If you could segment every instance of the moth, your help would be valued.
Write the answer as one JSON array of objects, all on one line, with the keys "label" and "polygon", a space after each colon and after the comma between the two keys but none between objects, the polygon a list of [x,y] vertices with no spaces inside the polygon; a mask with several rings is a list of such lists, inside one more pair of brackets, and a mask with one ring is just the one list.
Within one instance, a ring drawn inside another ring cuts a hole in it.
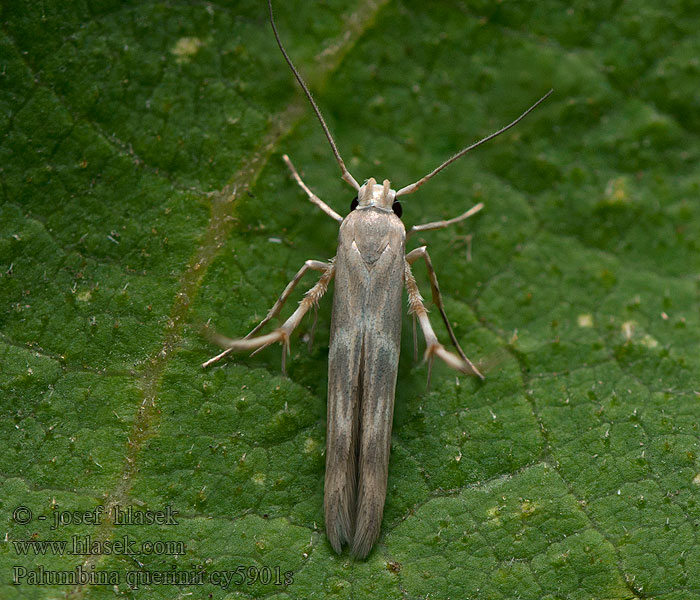
[{"label": "moth", "polygon": [[[283,371],[292,333],[309,309],[317,305],[334,276],[335,283],[330,330],[325,485],[324,504],[326,534],[334,550],[340,554],[345,543],[356,558],[365,558],[379,536],[386,495],[395,392],[400,346],[402,292],[406,288],[410,313],[418,321],[426,342],[425,359],[428,364],[428,380],[433,358],[437,356],[456,371],[480,378],[484,377],[461,349],[446,315],[436,275],[426,245],[406,253],[406,239],[418,232],[440,229],[467,219],[483,208],[481,202],[453,219],[413,226],[407,232],[401,220],[402,208],[397,198],[414,192],[439,172],[471,150],[511,128],[548,97],[552,90],[507,126],[463,149],[416,182],[395,191],[386,178],[381,185],[371,177],[360,186],[347,169],[321,113],[308,88],[289,57],[281,41],[274,21],[271,0],[267,0],[270,20],[275,38],[283,56],[306,96],[318,119],[342,172],[342,179],[357,191],[347,216],[343,218],[312,192],[303,181],[287,156],[283,157],[295,180],[311,201],[340,224],[336,257],[326,262],[308,259],[287,286],[266,316],[245,338],[235,340],[215,335],[216,342],[226,350],[202,364],[208,366],[235,351],[258,351],[276,342],[282,343],[282,367]],[[438,341],[411,269],[413,263],[422,258],[426,265],[434,301],[457,353],[450,352]],[[278,328],[268,334],[258,335],[259,330],[278,314],[300,280],[308,270],[321,272],[319,280],[306,294],[290,317]]]}]

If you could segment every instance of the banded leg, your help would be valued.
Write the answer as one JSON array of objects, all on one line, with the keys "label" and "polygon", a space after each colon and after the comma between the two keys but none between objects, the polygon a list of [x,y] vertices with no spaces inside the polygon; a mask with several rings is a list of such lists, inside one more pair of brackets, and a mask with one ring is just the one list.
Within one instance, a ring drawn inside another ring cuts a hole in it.
[{"label": "banded leg", "polygon": [[417,317],[426,342],[425,358],[428,362],[428,386],[429,384],[433,357],[438,356],[449,366],[461,372],[483,379],[483,376],[468,358],[459,356],[446,350],[443,345],[439,342],[430,322],[418,287],[407,259],[405,263],[405,284],[407,289],[409,302],[409,312]]},{"label": "banded leg", "polygon": [[412,251],[406,255],[406,259],[409,264],[413,264],[417,260],[422,257],[425,261],[430,281],[433,301],[437,305],[442,318],[445,324],[452,342],[463,360],[470,364],[474,370],[476,370],[471,362],[466,356],[455,335],[446,314],[436,274],[426,246],[423,246]]},{"label": "banded leg", "polygon": [[[286,356],[289,352],[289,338],[293,330],[297,327],[308,310],[317,304],[326,291],[335,271],[335,267],[332,260],[327,263],[316,261],[307,261],[294,278],[287,286],[278,300],[263,321],[257,326],[243,339],[232,339],[219,335],[214,335],[214,340],[221,346],[226,348],[223,352],[203,363],[204,368],[220,360],[232,352],[251,350],[256,352],[276,342],[281,342],[283,346],[282,371],[285,372]],[[256,332],[272,318],[279,313],[283,305],[302,276],[308,269],[322,270],[323,273],[319,280],[305,295],[294,312],[279,328],[268,334],[253,337]]]},{"label": "banded leg", "polygon": [[276,302],[270,310],[265,318],[250,332],[243,339],[247,339],[253,336],[266,324],[273,318],[278,315],[286,301],[293,291],[300,280],[307,271],[312,270],[323,272],[327,271],[331,267],[330,263],[314,260],[307,260],[288,284]]}]

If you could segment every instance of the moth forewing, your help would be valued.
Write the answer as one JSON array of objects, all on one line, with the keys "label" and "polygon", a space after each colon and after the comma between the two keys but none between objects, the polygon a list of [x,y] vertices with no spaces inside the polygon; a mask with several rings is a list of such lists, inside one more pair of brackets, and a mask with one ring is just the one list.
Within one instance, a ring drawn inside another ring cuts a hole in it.
[{"label": "moth forewing", "polygon": [[347,542],[357,558],[366,556],[379,534],[386,492],[395,389],[400,348],[401,322],[401,305],[405,265],[405,228],[400,219],[390,211],[370,204],[352,211],[341,225],[335,262],[336,290],[343,290],[334,295],[331,322],[329,366],[326,468],[324,502],[327,536],[337,552]]}]

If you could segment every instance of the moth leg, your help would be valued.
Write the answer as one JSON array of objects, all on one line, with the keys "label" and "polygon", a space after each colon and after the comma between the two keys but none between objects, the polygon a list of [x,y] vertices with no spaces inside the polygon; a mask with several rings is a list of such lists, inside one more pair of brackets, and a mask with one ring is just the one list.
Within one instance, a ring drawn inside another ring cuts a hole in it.
[{"label": "moth leg", "polygon": [[[441,358],[447,365],[463,373],[473,375],[483,380],[483,376],[468,358],[456,355],[448,351],[440,344],[429,320],[418,286],[412,273],[408,259],[410,252],[405,263],[405,273],[404,278],[408,294],[409,306],[409,313],[416,316],[426,341],[427,348],[424,355],[429,365],[429,374],[432,367],[432,360],[434,356]],[[414,261],[419,254],[412,257]]]},{"label": "moth leg", "polygon": [[437,276],[435,271],[426,246],[423,246],[412,251],[406,255],[406,260],[409,264],[413,264],[417,260],[422,257],[425,261],[430,281],[433,301],[437,306],[452,342],[463,360],[471,364],[457,340],[445,311],[444,305],[438,283]]},{"label": "moth leg", "polygon": [[415,233],[425,231],[441,229],[466,219],[480,211],[484,207],[483,203],[479,203],[461,215],[452,219],[428,223],[420,225],[413,225],[407,232],[406,238],[408,238]]},{"label": "moth leg", "polygon": [[310,190],[303,181],[289,158],[286,154],[282,157],[298,184],[308,196],[310,201],[315,204],[328,215],[339,223],[343,222],[343,217],[337,213]]},{"label": "moth leg", "polygon": [[265,318],[250,332],[243,339],[247,339],[253,336],[266,324],[273,318],[278,315],[286,301],[293,291],[300,280],[307,271],[314,270],[321,272],[325,272],[331,266],[330,263],[314,260],[307,260],[288,284],[276,302],[270,310]]},{"label": "moth leg", "polygon": [[313,347],[313,343],[316,329],[318,318],[318,307],[314,305],[314,317],[310,333],[309,334],[309,338],[307,348],[310,353]]},{"label": "moth leg", "polygon": [[415,313],[412,316],[412,328],[413,338],[414,358],[414,362],[418,362],[418,346],[416,318]]},{"label": "moth leg", "polygon": [[[218,335],[212,336],[215,342],[226,349],[223,352],[203,363],[202,367],[206,367],[220,360],[232,352],[251,350],[256,352],[276,342],[281,342],[283,346],[283,352],[282,367],[284,372],[286,354],[289,353],[289,337],[311,307],[316,305],[325,293],[335,271],[335,267],[332,260],[327,263],[323,263],[319,261],[307,261],[287,287],[265,319],[243,339],[233,339]],[[289,295],[298,281],[306,270],[321,267],[324,272],[317,283],[307,292],[292,315],[278,328],[272,332],[264,335],[254,336],[254,333],[280,311],[282,305]]]}]

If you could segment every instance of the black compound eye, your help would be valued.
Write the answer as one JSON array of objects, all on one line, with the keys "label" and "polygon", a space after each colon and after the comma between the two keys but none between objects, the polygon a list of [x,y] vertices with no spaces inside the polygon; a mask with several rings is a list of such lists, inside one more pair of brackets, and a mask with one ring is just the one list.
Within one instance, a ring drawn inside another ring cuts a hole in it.
[{"label": "black compound eye", "polygon": [[351,212],[355,210],[359,204],[357,195],[352,201],[350,206],[350,210]]},{"label": "black compound eye", "polygon": [[402,207],[399,201],[394,201],[392,205],[392,209],[394,213],[397,217],[401,218],[402,214]]}]

